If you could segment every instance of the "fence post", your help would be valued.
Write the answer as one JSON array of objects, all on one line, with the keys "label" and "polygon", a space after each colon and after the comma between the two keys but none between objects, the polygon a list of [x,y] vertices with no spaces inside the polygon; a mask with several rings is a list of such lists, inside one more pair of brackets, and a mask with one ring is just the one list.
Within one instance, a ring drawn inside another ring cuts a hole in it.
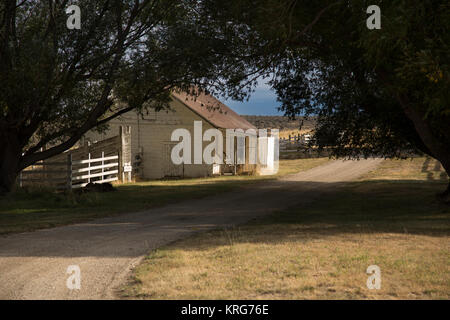
[{"label": "fence post", "polygon": [[[125,168],[124,166],[125,164],[123,160],[123,152],[122,147],[123,147],[122,145],[117,154],[118,156],[118,179],[123,183],[125,183]],[[123,141],[122,138],[121,141]]]},{"label": "fence post", "polygon": [[[90,170],[91,164],[92,163],[88,162],[88,183],[92,182],[90,180],[91,171]],[[92,159],[91,158],[91,154],[89,152],[88,154],[88,160]]]},{"label": "fence post", "polygon": [[72,154],[68,154],[67,157],[67,188],[70,192],[72,189]]},{"label": "fence post", "polygon": [[119,139],[118,158],[119,156],[118,163],[119,167],[118,168],[118,177],[121,182],[124,183],[131,180],[131,170],[130,172],[132,162],[131,155],[131,126],[119,126]]},{"label": "fence post", "polygon": [[104,177],[104,151],[102,151],[102,163],[101,161],[102,165],[102,175],[101,179],[103,183]]}]

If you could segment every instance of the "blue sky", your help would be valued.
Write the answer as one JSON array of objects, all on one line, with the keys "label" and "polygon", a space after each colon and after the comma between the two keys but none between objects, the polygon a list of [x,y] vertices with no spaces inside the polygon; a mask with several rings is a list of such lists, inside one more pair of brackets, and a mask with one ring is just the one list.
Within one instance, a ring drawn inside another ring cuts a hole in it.
[{"label": "blue sky", "polygon": [[232,100],[231,99],[225,100],[221,100],[229,107],[239,114],[244,115],[283,115],[282,112],[277,111],[277,107],[281,104],[276,101],[276,95],[274,91],[270,89],[269,85],[261,84],[256,87],[249,100],[241,102]]}]

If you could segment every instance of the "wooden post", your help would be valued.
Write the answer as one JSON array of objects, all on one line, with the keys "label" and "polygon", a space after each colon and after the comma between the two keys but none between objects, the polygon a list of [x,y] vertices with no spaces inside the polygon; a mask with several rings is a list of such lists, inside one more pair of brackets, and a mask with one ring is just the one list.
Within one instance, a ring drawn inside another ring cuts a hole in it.
[{"label": "wooden post", "polygon": [[[88,162],[88,183],[92,182],[90,180],[90,176],[91,172],[90,170],[91,164],[92,163]],[[88,160],[92,159],[91,158],[91,155],[89,151],[88,156]]]},{"label": "wooden post", "polygon": [[124,170],[123,151],[123,138],[124,128],[125,127],[121,126],[119,128],[118,153],[117,151],[118,159],[118,178],[120,182],[124,183]]},{"label": "wooden post", "polygon": [[131,126],[120,126],[119,131],[119,150],[118,154],[119,156],[119,178],[122,183],[129,182],[131,181],[132,162],[131,155]]},{"label": "wooden post", "polygon": [[101,179],[103,183],[104,177],[104,151],[102,151],[102,163],[101,161],[102,165],[102,175]]},{"label": "wooden post", "polygon": [[236,143],[232,143],[234,144],[234,163],[233,174],[236,175],[237,175],[237,145],[238,141],[237,137],[233,137],[233,138]]},{"label": "wooden post", "polygon": [[69,153],[67,157],[67,188],[70,192],[72,189],[72,154]]}]

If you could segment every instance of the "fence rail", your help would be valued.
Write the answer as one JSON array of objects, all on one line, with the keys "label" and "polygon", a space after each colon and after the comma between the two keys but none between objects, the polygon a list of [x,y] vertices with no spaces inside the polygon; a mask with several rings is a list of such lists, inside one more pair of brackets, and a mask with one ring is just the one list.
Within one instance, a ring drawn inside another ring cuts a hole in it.
[{"label": "fence rail", "polygon": [[[19,176],[19,185],[22,186],[28,182],[42,182],[56,186],[59,189],[73,189],[85,187],[90,182],[102,183],[115,181],[119,180],[119,155],[105,157],[102,151],[102,156],[98,158],[92,158],[89,152],[88,159],[78,160],[72,160],[72,155],[68,153],[66,162],[43,162],[34,164],[33,166],[42,166],[42,169],[35,170],[33,169],[22,171]],[[65,169],[52,169],[50,170],[44,169],[48,166],[61,166]],[[39,178],[35,176],[40,176]]]},{"label": "fence rail", "polygon": [[118,159],[118,156],[112,156],[106,157],[102,156],[101,158],[91,159],[91,158],[84,160],[73,161],[72,163],[75,165],[80,164],[89,164],[95,162],[105,161]]},{"label": "fence rail", "polygon": [[[119,179],[119,155],[105,157],[103,152],[101,158],[91,158],[90,152],[88,155],[88,159],[82,160],[72,161],[72,166],[86,165],[88,165],[84,167],[75,169],[72,167],[71,172],[71,187],[72,189],[85,187],[90,182],[102,183],[115,181]],[[112,170],[110,169],[115,167],[117,167],[116,169]],[[109,161],[117,160],[114,162],[109,162]],[[105,163],[106,160],[109,163]]]},{"label": "fence rail", "polygon": [[68,170],[64,169],[57,170],[53,169],[49,170],[45,169],[45,167],[50,166],[66,166],[67,163],[63,162],[38,162],[33,165],[33,167],[42,167],[42,169],[34,170],[36,169],[25,170],[21,171],[18,178],[19,180],[19,186],[23,186],[24,183],[29,183],[46,181],[56,185],[58,182],[63,183],[67,181],[66,175]]}]

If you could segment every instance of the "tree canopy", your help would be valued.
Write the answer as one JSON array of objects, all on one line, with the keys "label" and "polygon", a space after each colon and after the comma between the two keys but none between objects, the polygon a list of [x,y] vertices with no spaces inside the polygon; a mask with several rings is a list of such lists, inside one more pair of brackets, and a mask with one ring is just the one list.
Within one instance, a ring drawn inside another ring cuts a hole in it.
[{"label": "tree canopy", "polygon": [[25,1],[8,0],[0,2],[0,150],[0,192],[10,190],[18,173],[29,165],[62,152],[74,145],[84,133],[93,128],[99,128],[109,120],[132,109],[141,109],[145,106],[158,109],[166,107],[171,89],[188,89],[195,85],[201,88],[225,88],[228,83],[239,83],[253,66],[244,66],[244,60],[236,58],[244,54],[237,38],[233,39],[234,47],[225,41],[229,38],[216,33],[209,20],[202,21],[202,13],[198,1],[188,0],[116,0],[84,1],[79,3],[81,13],[79,29],[68,28],[67,20],[71,18],[66,11],[72,2],[66,1]]},{"label": "tree canopy", "polygon": [[[446,1],[424,0],[400,1],[331,1],[249,0],[218,2],[208,8],[237,25],[243,24],[257,33],[258,37],[249,38],[250,45],[254,41],[266,49],[261,50],[270,61],[270,67],[265,71],[282,104],[281,110],[291,117],[307,114],[317,116],[318,124],[315,134],[315,141],[319,146],[331,148],[336,156],[347,157],[373,156],[402,157],[411,153],[423,152],[439,160],[450,174],[450,75],[449,71],[450,39],[450,4]],[[371,16],[366,12],[370,5],[378,5],[381,10],[381,29],[369,29],[365,21]]]},{"label": "tree canopy", "polygon": [[[84,133],[131,109],[141,109],[146,105],[157,109],[166,107],[171,88],[189,89],[192,85],[238,99],[244,99],[251,91],[258,78],[267,76],[278,95],[282,110],[289,116],[309,114],[318,117],[315,139],[319,146],[331,148],[336,155],[354,157],[375,155],[391,157],[400,156],[419,150],[439,160],[449,174],[450,168],[449,43],[450,5],[444,0],[349,1],[265,0],[166,0],[106,0],[81,2],[81,29],[68,29],[66,25],[68,1],[23,1],[7,0],[0,3],[0,166],[0,191],[9,191],[18,172],[29,165],[70,148]],[[378,5],[381,10],[381,29],[369,29],[366,24],[369,5]]]}]

